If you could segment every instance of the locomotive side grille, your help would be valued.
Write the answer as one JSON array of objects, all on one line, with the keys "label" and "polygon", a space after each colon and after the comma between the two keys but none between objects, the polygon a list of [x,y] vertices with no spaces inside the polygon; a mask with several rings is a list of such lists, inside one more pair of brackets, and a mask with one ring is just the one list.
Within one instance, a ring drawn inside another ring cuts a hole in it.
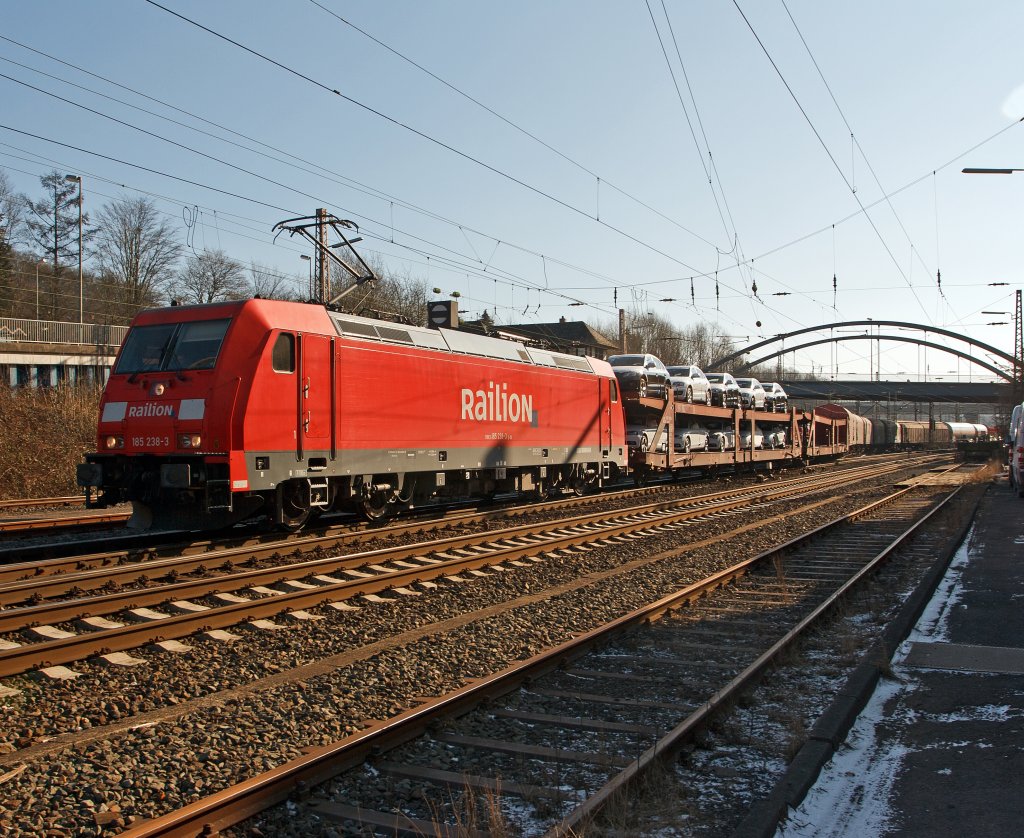
[{"label": "locomotive side grille", "polygon": [[412,340],[410,335],[407,331],[385,326],[376,326],[377,332],[381,339],[389,341],[411,344]]},{"label": "locomotive side grille", "polygon": [[585,359],[568,356],[553,356],[557,366],[561,367],[589,373],[592,372],[590,365]]},{"label": "locomotive side grille", "polygon": [[378,338],[377,330],[373,325],[341,318],[334,316],[334,320],[343,333],[361,337]]}]

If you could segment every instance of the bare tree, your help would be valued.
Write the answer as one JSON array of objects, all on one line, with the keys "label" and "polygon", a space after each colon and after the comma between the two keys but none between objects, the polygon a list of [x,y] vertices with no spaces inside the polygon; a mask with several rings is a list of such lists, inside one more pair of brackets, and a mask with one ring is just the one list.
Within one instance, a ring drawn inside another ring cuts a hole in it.
[{"label": "bare tree", "polygon": [[20,294],[22,282],[17,281],[14,272],[17,262],[14,247],[18,240],[23,219],[23,198],[14,191],[5,173],[0,170],[0,316],[9,316],[13,314]]},{"label": "bare tree", "polygon": [[242,265],[220,250],[205,250],[189,258],[170,287],[171,295],[183,302],[194,303],[208,303],[222,300],[241,299],[249,296],[250,291]]},{"label": "bare tree", "polygon": [[18,242],[22,229],[24,218],[24,198],[15,192],[6,174],[0,170],[0,256],[9,255],[13,248]]},{"label": "bare tree", "polygon": [[417,325],[425,325],[428,290],[424,282],[413,277],[408,270],[403,274],[388,269],[380,259],[367,259],[368,263],[378,279],[354,290],[341,301],[343,307],[354,313],[400,320]]},{"label": "bare tree", "polygon": [[[667,364],[693,364],[705,370],[716,359],[732,352],[734,348],[731,338],[716,333],[715,325],[702,320],[679,329],[669,321],[654,312],[644,311],[627,314],[626,343],[628,352],[649,352],[659,357]],[[604,323],[593,327],[606,334],[618,335],[618,323]]]},{"label": "bare tree", "polygon": [[145,197],[123,197],[104,206],[98,215],[99,229],[94,250],[100,268],[104,275],[116,284],[116,299],[121,303],[123,316],[130,318],[143,306],[155,303],[159,299],[161,290],[173,281],[177,264],[183,250],[172,225],[160,216],[153,201]]},{"label": "bare tree", "polygon": [[270,266],[264,265],[253,260],[250,264],[249,270],[252,294],[265,299],[297,300],[296,286],[305,286],[304,280],[297,277],[284,275]]}]

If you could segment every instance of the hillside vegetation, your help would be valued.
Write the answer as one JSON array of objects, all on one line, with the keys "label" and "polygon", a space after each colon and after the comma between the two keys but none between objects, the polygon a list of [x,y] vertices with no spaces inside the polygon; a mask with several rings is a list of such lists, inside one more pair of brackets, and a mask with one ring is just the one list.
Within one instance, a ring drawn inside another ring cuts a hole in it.
[{"label": "hillside vegetation", "polygon": [[97,387],[79,387],[63,386],[45,389],[24,388],[16,389],[0,386],[0,499],[65,496],[81,493],[75,482],[76,465],[83,461],[84,452],[95,450],[95,437],[100,391]]}]

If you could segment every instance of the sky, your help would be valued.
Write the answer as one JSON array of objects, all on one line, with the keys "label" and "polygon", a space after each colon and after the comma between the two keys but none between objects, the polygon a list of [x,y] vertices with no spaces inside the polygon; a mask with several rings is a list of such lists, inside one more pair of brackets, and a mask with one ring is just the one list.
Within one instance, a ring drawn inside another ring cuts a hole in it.
[{"label": "sky", "polygon": [[[701,321],[741,344],[820,324],[873,317],[943,328],[1013,353],[1014,292],[1022,287],[1024,176],[962,175],[963,167],[1024,167],[1024,63],[1018,43],[1024,5],[1013,0],[825,3],[802,0],[620,0],[509,3],[313,0],[268,2],[5,0],[0,35],[0,166],[18,190],[38,199],[40,176],[54,170],[82,175],[87,212],[119,196],[149,195],[191,249],[220,248],[243,263],[260,262],[306,286],[310,248],[297,238],[272,234],[275,223],[323,208],[360,226],[360,252],[379,258],[391,272],[458,295],[461,311],[473,318],[487,311],[500,324],[582,319],[613,329],[619,307],[631,317],[653,310],[681,329]],[[788,353],[785,364],[842,378],[866,378],[872,365],[883,379],[991,380],[992,373],[943,352],[883,341],[876,359],[867,340]]]}]

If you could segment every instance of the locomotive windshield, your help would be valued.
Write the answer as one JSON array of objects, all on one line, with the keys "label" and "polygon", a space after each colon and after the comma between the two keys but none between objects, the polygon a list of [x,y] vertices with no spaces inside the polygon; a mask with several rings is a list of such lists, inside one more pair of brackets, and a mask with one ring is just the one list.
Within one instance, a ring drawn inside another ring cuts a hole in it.
[{"label": "locomotive windshield", "polygon": [[114,374],[164,371],[198,370],[213,369],[230,319],[214,320],[159,324],[135,327],[130,330],[115,368]]}]

